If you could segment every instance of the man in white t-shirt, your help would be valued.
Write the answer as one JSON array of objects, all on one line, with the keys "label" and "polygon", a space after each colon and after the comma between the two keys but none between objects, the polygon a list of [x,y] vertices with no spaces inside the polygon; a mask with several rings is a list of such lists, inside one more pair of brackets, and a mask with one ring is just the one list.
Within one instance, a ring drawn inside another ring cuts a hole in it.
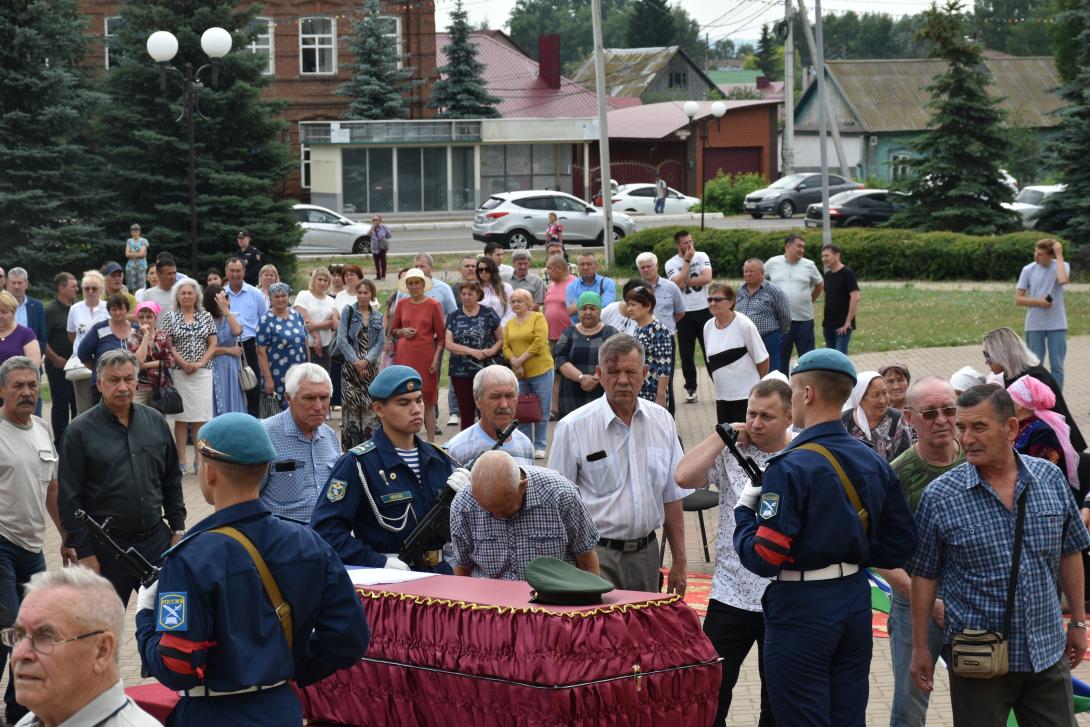
[{"label": "man in white t-shirt", "polygon": [[174,308],[172,293],[172,289],[178,277],[176,264],[173,258],[164,254],[158,258],[155,264],[158,275],[158,285],[145,289],[142,300],[156,302],[160,308],[156,323],[160,325],[164,316]]},{"label": "man in white t-shirt", "polygon": [[673,236],[678,253],[665,264],[666,276],[682,290],[685,303],[685,313],[677,324],[677,334],[687,403],[695,403],[698,382],[695,361],[695,344],[699,341],[703,355],[707,360],[707,350],[703,335],[704,324],[711,316],[708,308],[706,287],[712,282],[713,270],[707,253],[696,251],[689,231],[681,230]]},{"label": "man in white t-shirt", "polygon": [[765,273],[768,280],[781,288],[787,293],[791,311],[791,324],[789,332],[782,335],[779,364],[779,370],[787,376],[789,372],[792,349],[796,349],[799,357],[815,348],[815,340],[813,306],[824,290],[824,281],[814,262],[804,257],[805,241],[800,235],[792,234],[785,239],[784,254],[772,257],[765,264]]},{"label": "man in white t-shirt", "polygon": [[1017,285],[1016,304],[1027,308],[1025,320],[1025,335],[1027,346],[1043,362],[1047,346],[1050,372],[1062,389],[1064,380],[1064,361],[1066,354],[1067,321],[1062,290],[1069,280],[1070,264],[1064,261],[1062,243],[1052,239],[1043,239],[1035,242],[1034,261],[1022,269]]}]

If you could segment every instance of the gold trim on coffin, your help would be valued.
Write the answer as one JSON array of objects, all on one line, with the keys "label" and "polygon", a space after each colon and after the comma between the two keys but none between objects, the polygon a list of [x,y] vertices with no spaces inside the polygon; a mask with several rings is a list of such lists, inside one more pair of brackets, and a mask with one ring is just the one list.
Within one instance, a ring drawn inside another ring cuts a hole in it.
[{"label": "gold trim on coffin", "polygon": [[357,592],[370,599],[391,598],[402,601],[411,601],[417,605],[430,606],[442,606],[473,611],[496,611],[499,615],[530,614],[541,614],[558,617],[577,618],[587,618],[592,616],[662,607],[672,605],[683,599],[679,594],[670,594],[661,598],[635,603],[614,604],[585,610],[573,611],[557,611],[529,606],[523,607],[500,606],[488,604],[478,604],[457,600],[386,591],[372,591],[357,587]]}]

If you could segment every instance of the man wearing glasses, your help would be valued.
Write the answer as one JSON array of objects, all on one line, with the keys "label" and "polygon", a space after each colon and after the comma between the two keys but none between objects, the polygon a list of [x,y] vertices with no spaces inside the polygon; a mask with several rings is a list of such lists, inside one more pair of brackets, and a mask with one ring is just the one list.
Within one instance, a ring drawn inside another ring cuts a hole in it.
[{"label": "man wearing glasses", "polygon": [[[916,443],[892,462],[891,466],[898,477],[911,509],[915,512],[925,489],[932,481],[965,460],[964,452],[956,436],[955,424],[956,402],[954,389],[947,380],[932,375],[913,382],[908,391],[904,416],[905,422],[918,434]],[[888,624],[894,680],[894,692],[891,714],[891,724],[924,724],[930,695],[916,686],[909,671],[912,654],[912,631],[909,593],[911,580],[904,569],[878,570],[893,588],[890,614]],[[927,642],[933,666],[939,656],[943,643],[943,600],[936,599],[933,617],[929,625]]]},{"label": "man wearing glasses", "polygon": [[65,724],[104,727],[156,727],[160,723],[127,698],[119,673],[119,652],[124,624],[125,609],[110,582],[87,569],[79,566],[38,573],[30,579],[14,627],[0,630],[0,643],[12,649],[12,669],[15,694],[19,704],[31,711],[16,723],[21,727]]}]

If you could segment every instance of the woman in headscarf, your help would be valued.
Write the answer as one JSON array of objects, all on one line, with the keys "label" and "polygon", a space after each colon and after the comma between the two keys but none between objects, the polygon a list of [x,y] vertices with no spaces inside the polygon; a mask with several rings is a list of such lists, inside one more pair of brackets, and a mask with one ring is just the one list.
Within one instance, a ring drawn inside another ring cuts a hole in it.
[{"label": "woman in headscarf", "polygon": [[1073,489],[1078,490],[1078,455],[1070,442],[1070,428],[1063,416],[1051,410],[1055,403],[1055,396],[1047,386],[1032,376],[1020,377],[1006,389],[1016,407],[1015,414],[1019,421],[1019,431],[1013,447],[1019,453],[1047,460],[1058,466],[1064,474]]},{"label": "woman in headscarf", "polygon": [[888,405],[888,395],[886,382],[876,370],[858,373],[857,382],[848,401],[845,405],[842,420],[849,433],[856,438],[872,446],[888,463],[912,446],[911,431],[903,421],[902,412]]},{"label": "woman in headscarf", "polygon": [[906,406],[907,391],[911,381],[911,376],[908,368],[905,364],[898,362],[890,362],[880,367],[878,371],[887,384],[888,405],[902,411]]},{"label": "woman in headscarf", "polygon": [[276,394],[280,399],[282,409],[286,406],[284,402],[284,382],[287,371],[295,364],[309,362],[308,335],[302,315],[291,308],[290,299],[291,288],[287,283],[277,282],[269,287],[270,309],[259,321],[255,340],[264,393],[269,396]]}]

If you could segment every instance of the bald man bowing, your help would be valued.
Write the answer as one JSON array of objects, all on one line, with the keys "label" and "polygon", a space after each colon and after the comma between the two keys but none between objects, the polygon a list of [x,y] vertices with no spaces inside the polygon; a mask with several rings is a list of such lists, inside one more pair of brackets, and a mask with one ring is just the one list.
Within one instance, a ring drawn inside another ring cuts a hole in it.
[{"label": "bald man bowing", "polygon": [[470,487],[462,487],[452,502],[450,520],[455,557],[454,575],[507,580],[525,580],[525,566],[537,557],[549,556],[574,564],[582,570],[599,574],[597,552],[598,532],[574,484],[552,470],[533,466],[520,466],[504,451],[488,451],[479,457],[471,470]]}]

